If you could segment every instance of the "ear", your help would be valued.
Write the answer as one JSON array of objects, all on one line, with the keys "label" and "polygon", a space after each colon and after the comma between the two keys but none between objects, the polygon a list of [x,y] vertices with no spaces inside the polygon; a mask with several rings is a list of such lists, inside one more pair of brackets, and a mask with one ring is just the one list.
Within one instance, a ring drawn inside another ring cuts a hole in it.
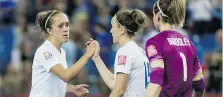
[{"label": "ear", "polygon": [[157,17],[158,21],[160,21],[162,17],[161,13],[157,13],[157,14],[158,19]]},{"label": "ear", "polygon": [[52,30],[48,28],[46,30],[49,34],[51,37],[53,35]]},{"label": "ear", "polygon": [[120,29],[120,33],[121,31],[120,35],[123,35],[125,31],[125,30],[124,26],[121,26]]}]

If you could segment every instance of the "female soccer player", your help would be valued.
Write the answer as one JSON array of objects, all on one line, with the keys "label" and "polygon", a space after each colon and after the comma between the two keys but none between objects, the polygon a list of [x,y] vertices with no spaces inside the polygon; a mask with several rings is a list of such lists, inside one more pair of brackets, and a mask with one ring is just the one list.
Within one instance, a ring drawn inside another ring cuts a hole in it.
[{"label": "female soccer player", "polygon": [[112,19],[111,23],[112,25],[111,31],[113,39],[113,43],[119,44],[121,47],[117,52],[115,60],[114,69],[114,74],[109,71],[106,67],[106,66],[101,59],[99,55],[99,44],[96,42],[97,47],[94,55],[92,58],[99,72],[107,86],[112,90],[110,97],[145,97],[146,92],[146,88],[148,81],[148,75],[147,71],[148,67],[147,68],[148,61],[146,57],[145,51],[141,48],[133,41],[133,37],[137,34],[139,34],[142,29],[146,26],[148,18],[147,17],[142,11],[136,9],[131,11],[129,10],[122,10],[118,12],[117,13]]},{"label": "female soccer player", "polygon": [[178,29],[182,27],[184,22],[186,9],[186,0],[159,0],[154,4],[153,11],[153,21],[156,28],[160,33],[147,41],[145,51],[146,49],[147,56],[150,62],[150,69],[151,73],[150,78],[150,82],[147,89],[147,97],[191,97],[193,89],[194,87],[196,97],[202,97],[204,92],[204,79],[201,68],[199,60],[196,54],[196,49],[191,41],[188,37],[177,32],[175,29]]},{"label": "female soccer player", "polygon": [[47,35],[47,39],[45,41],[37,50],[33,61],[32,72],[32,85],[30,95],[29,97],[65,97],[65,93],[68,92],[72,92],[74,93],[78,96],[85,96],[88,94],[88,90],[86,89],[87,85],[76,85],[76,86],[68,84],[66,83],[68,82],[74,78],[83,68],[89,59],[93,56],[95,49],[95,44],[91,44],[87,46],[86,51],[86,53],[74,64],[69,68],[67,66],[65,51],[61,48],[62,43],[68,41],[69,37],[69,21],[67,16],[62,12],[54,10],[50,11],[46,11],[38,13],[36,20],[36,25],[40,27],[42,33],[44,33]]}]

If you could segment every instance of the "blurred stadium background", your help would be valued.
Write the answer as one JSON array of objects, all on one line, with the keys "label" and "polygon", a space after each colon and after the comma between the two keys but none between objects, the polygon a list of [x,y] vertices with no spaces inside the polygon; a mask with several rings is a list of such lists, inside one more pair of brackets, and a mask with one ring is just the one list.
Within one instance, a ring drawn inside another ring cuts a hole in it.
[{"label": "blurred stadium background", "polygon": [[[28,97],[31,85],[32,59],[37,48],[41,43],[41,34],[35,30],[35,22],[36,14],[40,11],[54,9],[65,12],[69,16],[70,22],[70,41],[64,44],[63,47],[67,53],[67,61],[69,66],[82,56],[85,51],[85,47],[84,43],[91,37],[97,40],[101,46],[101,56],[109,69],[113,72],[113,63],[116,51],[118,46],[113,44],[110,32],[111,27],[110,22],[112,17],[118,10],[127,9],[141,9],[147,14],[149,18],[152,18],[152,11],[153,5],[156,0],[0,0],[0,97]],[[197,52],[201,61],[206,82],[206,92],[205,97],[222,97],[222,0],[187,0],[187,9],[186,20],[184,28],[179,30],[184,34],[188,35],[193,41],[196,46],[198,52]],[[80,84],[82,83],[90,85],[89,89],[90,93],[88,97],[108,97],[105,95],[109,95],[110,91],[105,84],[99,75],[92,61],[89,61],[84,70],[70,83],[75,84]],[[144,47],[145,40],[159,33],[153,28],[153,25],[151,20],[143,35],[136,37],[137,42],[143,47]],[[75,97],[74,94],[67,93],[67,97]]]}]

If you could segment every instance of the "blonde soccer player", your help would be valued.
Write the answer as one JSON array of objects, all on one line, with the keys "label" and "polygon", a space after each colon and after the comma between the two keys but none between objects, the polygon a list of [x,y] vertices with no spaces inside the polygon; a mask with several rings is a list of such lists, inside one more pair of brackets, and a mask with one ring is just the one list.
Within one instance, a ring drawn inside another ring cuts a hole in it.
[{"label": "blonde soccer player", "polygon": [[67,15],[62,12],[54,10],[49,10],[51,11],[45,11],[38,13],[36,20],[36,25],[41,29],[40,34],[42,33],[46,35],[46,39],[42,45],[38,48],[35,54],[35,56],[33,60],[32,71],[32,85],[29,97],[65,97],[66,92],[71,92],[75,93],[78,97],[83,97],[87,95],[88,94],[87,85],[83,84],[79,85],[71,85],[67,83],[74,78],[83,68],[89,59],[93,56],[95,49],[95,44],[91,44],[86,47],[86,53],[75,63],[69,68],[68,68],[65,55],[65,51],[60,47],[63,43],[68,41],[69,37],[69,21]]},{"label": "blonde soccer player", "polygon": [[154,4],[153,11],[153,21],[156,28],[160,33],[153,37],[147,40],[145,49],[149,60],[151,69],[150,82],[147,89],[147,97],[192,97],[193,90],[195,91],[194,94],[195,97],[202,97],[204,93],[204,77],[202,73],[202,69],[199,60],[197,56],[196,49],[190,38],[184,35],[180,34],[177,30],[183,26],[185,18],[186,8],[186,0],[159,0]]}]

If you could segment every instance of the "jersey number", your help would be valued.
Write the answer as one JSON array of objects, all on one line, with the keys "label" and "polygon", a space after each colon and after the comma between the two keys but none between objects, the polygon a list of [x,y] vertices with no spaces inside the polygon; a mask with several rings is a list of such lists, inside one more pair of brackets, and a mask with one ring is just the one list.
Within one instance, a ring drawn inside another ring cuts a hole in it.
[{"label": "jersey number", "polygon": [[185,55],[181,52],[179,52],[180,54],[181,60],[182,58],[183,66],[184,77],[183,80],[186,81],[187,81],[187,64]]}]

